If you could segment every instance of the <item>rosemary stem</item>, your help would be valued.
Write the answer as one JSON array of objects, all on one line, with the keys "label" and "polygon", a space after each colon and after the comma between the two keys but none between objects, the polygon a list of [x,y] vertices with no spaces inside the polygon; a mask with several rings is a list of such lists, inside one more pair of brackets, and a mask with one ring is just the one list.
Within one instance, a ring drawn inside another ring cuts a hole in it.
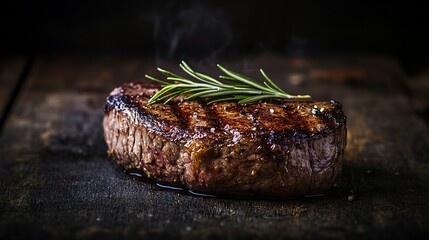
[{"label": "rosemary stem", "polygon": [[[226,76],[221,75],[218,80],[205,74],[194,71],[186,62],[182,61],[179,65],[182,70],[192,78],[188,79],[166,70],[159,68],[158,69],[166,78],[166,80],[162,80],[146,75],[145,76],[150,80],[160,83],[163,87],[149,99],[148,104],[152,104],[161,101],[167,102],[179,96],[184,95],[184,99],[206,98],[213,99],[207,103],[209,104],[222,101],[237,101],[241,104],[252,102],[269,98],[280,98],[294,100],[306,100],[311,99],[311,95],[291,95],[285,92],[272,81],[261,68],[260,73],[266,81],[261,84],[254,80],[248,77],[227,69],[219,64],[216,65]],[[224,79],[234,84],[228,84],[219,80]]]}]

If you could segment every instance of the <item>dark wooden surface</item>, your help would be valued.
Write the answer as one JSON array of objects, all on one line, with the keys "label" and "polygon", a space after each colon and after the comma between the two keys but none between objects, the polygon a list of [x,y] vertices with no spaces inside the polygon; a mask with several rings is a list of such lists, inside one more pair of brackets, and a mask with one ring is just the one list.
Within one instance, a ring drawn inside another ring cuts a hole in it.
[{"label": "dark wooden surface", "polygon": [[[146,73],[153,74],[157,64],[154,60],[134,57],[90,56],[42,56],[35,59],[2,129],[0,137],[0,239],[14,238],[109,239],[122,237],[156,239],[274,239],[289,238],[304,239],[323,238],[350,239],[409,238],[422,237],[429,233],[429,131],[427,125],[413,110],[403,86],[405,77],[398,63],[387,58],[342,56],[319,59],[290,59],[273,55],[262,55],[224,64],[257,77],[257,68],[261,67],[282,86],[295,93],[310,93],[317,99],[335,99],[342,102],[348,119],[348,141],[342,176],[336,187],[321,196],[278,201],[207,198],[159,188],[153,184],[124,174],[107,155],[101,127],[105,97],[117,85],[129,81],[143,80]],[[6,75],[17,80],[19,67],[15,67],[14,59],[0,63],[2,84]],[[1,105],[6,101],[8,90],[1,88]],[[201,70],[210,69],[210,65],[202,64],[197,68]],[[162,65],[177,69],[170,62]]]},{"label": "dark wooden surface", "polygon": [[20,56],[10,57],[4,59],[0,59],[0,115],[0,119],[3,119],[6,114],[8,114],[4,112],[7,111],[7,107],[9,103],[11,98],[14,98],[13,94],[15,89],[24,70],[25,65],[27,58]]}]

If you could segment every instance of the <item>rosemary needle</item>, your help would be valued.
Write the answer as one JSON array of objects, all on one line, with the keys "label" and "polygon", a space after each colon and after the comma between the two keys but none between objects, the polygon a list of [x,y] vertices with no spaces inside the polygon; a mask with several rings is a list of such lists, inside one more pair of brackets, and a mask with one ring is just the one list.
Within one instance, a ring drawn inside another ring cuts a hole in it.
[{"label": "rosemary needle", "polygon": [[[259,71],[266,81],[261,84],[248,77],[227,69],[219,64],[216,65],[225,75],[219,76],[219,80],[205,74],[194,71],[186,62],[182,61],[179,65],[182,70],[190,77],[186,78],[160,68],[156,69],[165,76],[165,80],[161,80],[145,74],[145,77],[162,85],[162,88],[149,99],[148,104],[160,102],[166,103],[179,96],[184,96],[184,100],[192,100],[198,98],[205,98],[210,100],[208,104],[224,101],[236,101],[240,104],[248,103],[269,98],[281,98],[293,100],[306,100],[311,99],[311,95],[291,95],[285,92],[272,81],[262,69]],[[229,84],[220,80],[227,80]]]}]

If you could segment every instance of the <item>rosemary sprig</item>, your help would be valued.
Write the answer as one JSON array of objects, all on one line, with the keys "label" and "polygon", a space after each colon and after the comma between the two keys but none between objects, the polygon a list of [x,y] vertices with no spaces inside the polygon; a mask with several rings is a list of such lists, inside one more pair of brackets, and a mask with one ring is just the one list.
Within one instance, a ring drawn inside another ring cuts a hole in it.
[{"label": "rosemary sprig", "polygon": [[[310,95],[290,95],[277,86],[267,75],[261,68],[260,70],[261,74],[265,79],[263,85],[248,77],[232,71],[225,68],[219,64],[216,66],[226,75],[221,75],[218,80],[207,75],[195,71],[182,61],[179,65],[182,70],[192,78],[185,78],[166,70],[159,68],[156,69],[165,76],[167,80],[161,80],[145,74],[146,78],[161,84],[164,87],[148,100],[148,104],[160,102],[166,103],[179,96],[183,95],[185,100],[192,100],[198,98],[208,98],[213,99],[207,104],[224,101],[238,101],[239,105],[268,98],[281,98],[295,100],[297,99],[304,100],[312,99]],[[229,84],[219,81],[222,79],[235,84]]]}]

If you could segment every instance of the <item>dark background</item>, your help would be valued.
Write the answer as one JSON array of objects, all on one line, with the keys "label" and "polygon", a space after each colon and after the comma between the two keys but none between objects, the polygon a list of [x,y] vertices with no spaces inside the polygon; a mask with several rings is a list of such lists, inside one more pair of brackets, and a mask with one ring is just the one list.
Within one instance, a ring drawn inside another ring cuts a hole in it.
[{"label": "dark background", "polygon": [[3,4],[0,9],[2,40],[0,50],[3,55],[20,54],[78,53],[113,54],[134,54],[152,56],[163,59],[173,59],[186,58],[215,60],[222,57],[239,57],[263,51],[270,51],[295,56],[314,56],[350,53],[384,55],[397,59],[409,74],[416,74],[429,66],[427,41],[428,21],[427,9],[421,2],[400,1],[383,3],[364,1],[277,1],[256,0],[244,1],[112,1],[12,1]]},{"label": "dark background", "polygon": [[[429,234],[429,106],[429,77],[427,8],[418,2],[380,3],[340,1],[317,3],[305,1],[152,1],[57,1],[48,2],[36,1],[11,1],[0,4],[0,222],[0,239],[222,239],[418,239]],[[244,200],[190,196],[182,192],[163,190],[155,185],[126,175],[112,159],[107,157],[102,128],[103,109],[108,92],[126,82],[144,80],[145,74],[156,74],[156,65],[172,69],[180,58],[190,62],[201,61],[201,67],[218,61],[257,74],[256,67],[265,69],[281,87],[293,93],[309,93],[317,100],[335,99],[342,103],[347,119],[348,136],[342,173],[337,185],[323,196],[286,201]]]}]

